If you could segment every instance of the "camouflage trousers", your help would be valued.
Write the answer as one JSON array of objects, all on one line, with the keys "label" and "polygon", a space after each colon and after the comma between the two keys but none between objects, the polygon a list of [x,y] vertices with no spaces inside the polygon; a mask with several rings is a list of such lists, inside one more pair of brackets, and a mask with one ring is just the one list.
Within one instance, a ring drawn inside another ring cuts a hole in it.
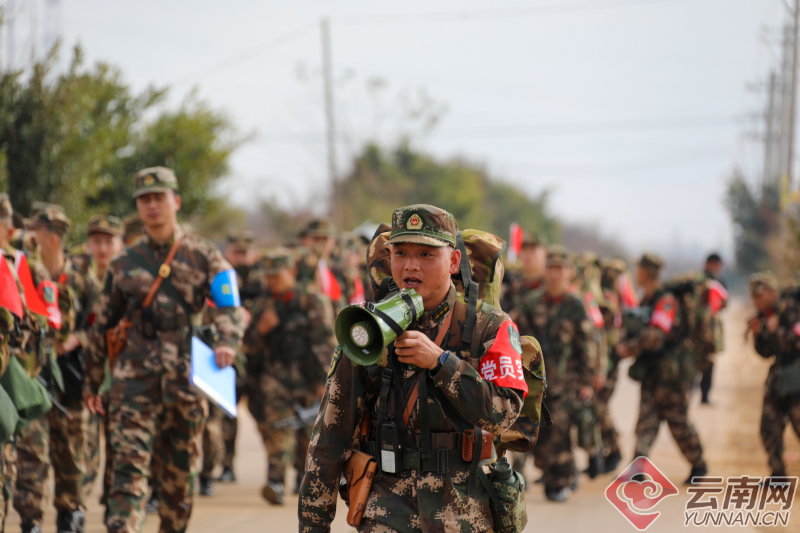
[{"label": "camouflage trousers", "polygon": [[571,487],[575,479],[575,466],[572,446],[571,429],[571,413],[569,407],[570,403],[565,397],[547,398],[547,407],[551,415],[553,422],[552,426],[541,425],[537,444],[533,450],[534,464],[543,471],[545,486],[555,488]]},{"label": "camouflage trousers", "polygon": [[14,505],[23,524],[41,524],[43,517],[49,471],[52,464],[55,481],[54,507],[58,510],[72,511],[84,507],[82,487],[85,474],[83,418],[82,410],[69,409],[72,420],[67,419],[66,415],[54,407],[47,415],[33,421],[19,433],[17,449],[17,461],[18,467]]},{"label": "camouflage trousers", "polygon": [[467,495],[468,470],[452,470],[445,475],[408,469],[399,475],[380,474],[376,477],[367,501],[363,519],[358,529],[358,533],[391,533],[395,532],[412,533],[477,533],[494,531],[488,496],[480,483]]},{"label": "camouflage trousers", "polygon": [[223,454],[222,428],[223,420],[227,417],[223,411],[210,403],[208,419],[204,427],[202,439],[203,455],[203,459],[201,475],[207,477],[211,477],[215,469],[221,462]]},{"label": "camouflage trousers", "polygon": [[182,532],[186,530],[191,513],[203,428],[208,410],[207,401],[190,397],[174,403],[155,403],[142,398],[131,400],[111,400],[108,411],[109,429],[112,456],[113,477],[107,503],[108,513],[107,526],[109,533],[140,533],[145,517],[145,507],[152,462],[157,459],[159,474],[158,481],[160,532]]},{"label": "camouflage trousers", "polygon": [[293,464],[300,478],[305,471],[305,462],[306,454],[310,441],[311,428],[307,427],[296,430],[286,426],[279,428],[274,427],[275,422],[293,417],[296,413],[292,404],[275,398],[251,393],[248,399],[248,407],[255,420],[267,453],[268,465],[267,478],[269,482],[285,483],[286,469]]},{"label": "camouflage trousers", "polygon": [[774,475],[786,475],[786,467],[783,459],[784,445],[784,432],[787,421],[791,424],[796,435],[800,438],[800,395],[788,397],[780,397],[778,391],[777,366],[773,365],[770,369],[766,382],[760,427],[761,438],[768,456],[768,463]]},{"label": "camouflage trousers", "polygon": [[8,503],[12,500],[16,478],[16,447],[14,442],[7,442],[3,447],[3,452],[0,458],[0,479],[2,479],[2,489],[0,492],[0,532],[4,532],[5,523],[8,513]]},{"label": "camouflage trousers", "polygon": [[88,409],[84,409],[83,414],[83,419],[85,442],[84,450],[85,470],[85,474],[83,484],[83,493],[82,497],[84,502],[88,501],[99,473],[101,457],[100,448],[101,441],[100,436],[100,416],[92,414]]},{"label": "camouflage trousers", "polygon": [[236,439],[238,430],[238,418],[232,418],[225,416],[222,419],[222,437],[224,444],[224,452],[222,460],[222,466],[232,469],[235,456]]},{"label": "camouflage trousers", "polygon": [[615,363],[609,371],[607,375],[606,382],[603,388],[595,394],[593,401],[595,412],[600,429],[604,454],[619,453],[619,436],[612,417],[609,404],[617,383],[619,371],[619,364]]},{"label": "camouflage trousers", "polygon": [[668,387],[657,385],[655,379],[649,378],[642,382],[638,420],[636,425],[635,432],[637,439],[634,456],[647,456],[657,436],[662,421],[666,421],[671,433],[683,455],[691,464],[693,468],[705,467],[702,447],[697,433],[688,416],[691,383]]}]

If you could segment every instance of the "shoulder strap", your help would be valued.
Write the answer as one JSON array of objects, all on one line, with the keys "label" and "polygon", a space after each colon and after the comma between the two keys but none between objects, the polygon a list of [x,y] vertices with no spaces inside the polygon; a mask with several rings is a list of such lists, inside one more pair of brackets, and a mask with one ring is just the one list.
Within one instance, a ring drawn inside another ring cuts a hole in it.
[{"label": "shoulder strap", "polygon": [[479,287],[477,283],[472,280],[471,269],[465,244],[463,238],[463,233],[458,231],[456,241],[456,248],[461,252],[460,267],[460,271],[465,293],[465,298],[467,302],[468,308],[466,319],[462,335],[463,342],[468,343],[472,343],[472,337],[477,315],[477,306]]},{"label": "shoulder strap", "polygon": [[[164,286],[165,290],[171,298],[181,304],[189,315],[192,314],[190,306],[171,284],[167,279],[171,273],[171,263],[174,259],[185,234],[181,233],[175,240],[164,262],[157,271],[151,263],[145,260],[143,256],[132,247],[127,248],[128,255],[138,264],[144,268],[153,275],[155,279],[149,289],[147,294],[142,302],[142,308],[146,308],[150,306],[157,292],[164,281],[168,281]],[[153,259],[155,259],[154,255],[150,254]]]}]

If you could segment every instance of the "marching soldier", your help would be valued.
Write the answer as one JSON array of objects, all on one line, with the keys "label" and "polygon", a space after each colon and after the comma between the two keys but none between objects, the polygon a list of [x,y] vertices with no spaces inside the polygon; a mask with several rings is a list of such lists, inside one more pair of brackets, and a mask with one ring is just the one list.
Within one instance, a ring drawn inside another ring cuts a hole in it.
[{"label": "marching soldier", "polygon": [[287,425],[276,427],[278,421],[286,422],[297,416],[296,407],[308,408],[321,397],[326,372],[335,343],[333,337],[333,313],[330,301],[315,291],[306,292],[299,289],[294,258],[290,250],[279,248],[268,253],[261,261],[267,292],[256,300],[251,323],[246,332],[244,342],[248,365],[247,384],[248,407],[256,422],[268,456],[269,465],[266,483],[262,490],[262,496],[272,505],[281,505],[283,501],[286,468],[294,461],[298,474],[295,487],[297,491],[305,469],[305,455],[309,444],[310,428],[294,429]]},{"label": "marching soldier", "polygon": [[[497,437],[516,422],[528,386],[513,369],[522,367],[517,330],[512,321],[500,310],[478,302],[472,343],[462,342],[463,326],[469,312],[468,305],[458,298],[451,276],[459,270],[461,255],[456,248],[457,223],[451,214],[430,205],[412,205],[394,211],[390,236],[392,276],[399,289],[414,290],[422,297],[424,312],[413,325],[384,350],[380,363],[368,366],[355,365],[337,348],[330,368],[320,411],[313,429],[299,501],[300,532],[328,532],[336,510],[336,500],[345,461],[350,455],[356,429],[363,422],[379,467],[358,530],[362,532],[396,531],[419,532],[494,532],[489,497],[477,480],[480,453],[467,458],[460,445],[466,434],[475,436],[474,427]],[[393,443],[393,452],[379,452],[380,442]],[[398,442],[405,443],[397,460]],[[399,403],[408,397],[406,409]]]},{"label": "marching soldier", "polygon": [[529,233],[525,232],[518,260],[521,271],[509,272],[507,276],[508,280],[504,279],[502,300],[501,305],[504,310],[511,312],[524,301],[527,294],[542,287],[546,267],[547,251],[547,244],[543,236],[535,232]]},{"label": "marching soldier", "polygon": [[533,452],[535,465],[544,472],[545,495],[549,501],[565,502],[577,484],[570,432],[572,414],[585,402],[590,402],[594,392],[599,337],[581,298],[569,290],[574,258],[563,246],[553,246],[548,251],[543,287],[529,294],[516,310],[516,319],[521,335],[533,335],[540,342],[547,372],[547,406],[553,420],[553,426],[540,428],[539,440]]},{"label": "marching soldier", "polygon": [[694,339],[688,330],[689,326],[678,311],[678,301],[673,294],[665,290],[660,281],[660,273],[664,263],[657,255],[645,253],[636,267],[636,282],[644,291],[645,296],[640,305],[651,310],[648,324],[639,335],[618,344],[617,351],[621,358],[637,357],[629,372],[634,379],[641,381],[641,393],[638,419],[635,432],[637,437],[635,456],[647,456],[657,436],[661,422],[666,421],[679,448],[693,468],[684,484],[691,484],[694,477],[701,477],[708,474],[699,437],[688,416],[690,388],[696,373],[696,362],[692,354]]},{"label": "marching soldier", "polygon": [[800,359],[800,305],[797,298],[797,288],[792,289],[783,298],[779,300],[777,280],[773,274],[765,272],[752,275],[750,279],[750,292],[758,314],[749,321],[749,331],[754,335],[756,353],[765,358],[774,358],[765,385],[760,428],[761,438],[768,455],[768,461],[772,477],[786,476],[787,472],[783,457],[783,436],[787,420],[800,438],[800,374],[797,363]]},{"label": "marching soldier", "polygon": [[[202,430],[208,410],[206,401],[190,384],[190,345],[193,326],[200,326],[200,314],[206,307],[206,301],[211,298],[217,306],[210,310],[220,340],[213,347],[217,365],[222,368],[232,365],[242,333],[243,314],[227,282],[232,268],[213,243],[183,231],[176,221],[181,204],[176,177],[172,170],[162,167],[143,169],[134,176],[136,206],[144,224],[144,232],[140,240],[115,257],[109,266],[96,310],[96,320],[91,332],[91,348],[86,367],[85,398],[92,411],[103,413],[105,409],[98,393],[105,376],[105,363],[108,355],[112,374],[108,410],[114,473],[108,500],[106,524],[109,532],[136,533],[142,528],[151,462],[157,456],[159,468],[160,532],[184,532],[190,519]],[[216,280],[227,286],[228,299],[211,289]]]},{"label": "marching soldier", "polygon": [[[65,409],[52,409],[47,416],[30,424],[20,435],[18,459],[19,467],[14,505],[21,518],[24,530],[40,526],[43,517],[45,490],[51,461],[55,480],[55,492],[54,505],[57,510],[57,528],[59,532],[84,531],[84,513],[83,486],[86,469],[85,459],[84,406],[79,396],[64,398]],[[76,267],[64,253],[64,239],[72,224],[59,206],[45,205],[34,213],[28,224],[35,235],[42,264],[58,288],[58,305],[61,315],[61,330],[53,332],[55,350],[62,364],[87,345],[87,318],[97,289],[93,281]]]}]

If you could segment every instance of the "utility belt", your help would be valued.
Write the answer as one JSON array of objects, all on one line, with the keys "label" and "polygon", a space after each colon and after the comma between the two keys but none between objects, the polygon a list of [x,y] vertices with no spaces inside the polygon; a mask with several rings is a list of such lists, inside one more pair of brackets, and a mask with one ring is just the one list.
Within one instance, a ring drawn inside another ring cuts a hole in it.
[{"label": "utility belt", "polygon": [[191,318],[186,315],[162,315],[156,314],[152,308],[148,308],[142,309],[140,313],[134,313],[131,321],[134,326],[139,326],[145,338],[154,338],[157,331],[172,331],[192,327]]},{"label": "utility belt", "polygon": [[[405,441],[407,449],[396,453],[395,457],[397,461],[401,461],[403,466],[402,471],[411,470],[417,470],[423,472],[434,472],[442,474],[455,471],[468,471],[473,456],[465,457],[464,447],[465,436],[463,432],[450,432],[446,433],[430,433],[430,445],[424,453],[421,445],[422,439],[421,434],[407,435]],[[375,439],[361,442],[361,450],[377,459],[380,449],[379,442]],[[482,454],[491,459],[491,446],[485,446],[482,450]],[[385,472],[398,475],[402,472],[396,470],[395,472]]]}]

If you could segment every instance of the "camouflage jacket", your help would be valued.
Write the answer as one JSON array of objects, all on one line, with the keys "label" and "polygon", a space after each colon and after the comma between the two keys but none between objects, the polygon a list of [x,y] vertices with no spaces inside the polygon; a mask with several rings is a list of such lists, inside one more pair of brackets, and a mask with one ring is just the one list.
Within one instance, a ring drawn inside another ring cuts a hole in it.
[{"label": "camouflage jacket", "polygon": [[[303,294],[298,291],[290,291],[277,297],[269,293],[258,298],[253,305],[251,322],[244,335],[243,346],[247,361],[248,389],[270,394],[289,400],[298,395],[302,397],[314,392],[324,384],[335,342],[333,334],[333,313],[330,300],[316,293]],[[271,309],[277,313],[280,322],[277,327],[265,335],[258,333],[257,326],[262,314]],[[305,398],[294,398],[299,402]]]},{"label": "camouflage jacket", "polygon": [[[412,328],[423,332],[432,340],[436,338],[448,312],[454,314],[443,345],[450,354],[437,374],[430,374],[427,408],[431,433],[454,432],[456,424],[445,413],[436,396],[441,393],[467,422],[499,436],[515,423],[523,402],[523,393],[516,389],[498,386],[478,371],[487,362],[500,331],[514,324],[505,313],[479,301],[473,342],[480,343],[479,357],[471,359],[470,346],[461,340],[468,308],[452,286],[448,297],[436,311],[424,313]],[[300,532],[328,532],[335,514],[338,485],[344,462],[350,455],[355,433],[365,411],[371,411],[373,430],[381,404],[379,395],[383,370],[391,364],[388,349],[384,351],[380,365],[362,366],[354,365],[337,346],[329,372],[320,412],[315,423],[307,456],[306,474],[301,485],[299,506]],[[461,505],[470,508],[470,523],[475,531],[492,530],[492,521],[488,498],[482,490]],[[443,477],[452,475],[453,483],[465,483],[467,472],[453,470],[445,475],[427,472],[418,478],[416,490],[425,490],[429,483],[443,483]],[[402,514],[394,515],[383,510],[380,520],[396,530],[408,529],[408,517]],[[454,530],[460,530],[460,511],[446,508],[434,510]],[[419,399],[410,412],[407,434],[420,435],[420,406]],[[405,390],[410,391],[418,372],[404,366],[402,383]],[[378,475],[373,485],[392,484],[393,476]],[[389,397],[388,415],[395,415],[393,393]],[[416,488],[412,487],[405,492],[412,498]],[[385,502],[375,502],[379,507]]]},{"label": "camouflage jacket", "polygon": [[510,313],[524,302],[528,294],[541,288],[543,283],[543,279],[527,280],[521,271],[517,272],[507,272],[504,278],[503,291],[501,298],[501,306],[503,310]]},{"label": "camouflage jacket", "polygon": [[67,258],[64,267],[53,277],[58,289],[58,302],[62,317],[61,330],[53,333],[63,342],[72,332],[76,335],[83,346],[88,346],[88,331],[92,306],[97,299],[99,290],[93,277],[76,267],[71,258]]},{"label": "camouflage jacket", "polygon": [[[774,310],[759,314],[757,318],[762,320],[761,330],[755,337],[755,350],[764,358],[775,357],[776,364],[780,366],[795,363],[800,357],[800,303],[794,294],[788,294],[782,297]],[[779,320],[776,332],[769,332],[766,325],[767,320],[773,313],[777,313]]]},{"label": "camouflage jacket", "polygon": [[[37,375],[41,369],[43,362],[43,355],[45,350],[52,349],[52,336],[47,325],[46,318],[30,311],[24,304],[24,291],[17,278],[18,287],[23,298],[24,316],[20,324],[20,336],[12,336],[9,343],[11,353],[16,356],[31,376]],[[50,280],[50,276],[46,269],[38,262],[28,258],[28,263],[34,285],[38,286],[41,282]],[[3,250],[4,256],[16,279],[17,276],[16,254],[18,250],[8,247]]]},{"label": "camouflage jacket", "polygon": [[585,305],[577,295],[568,293],[556,300],[546,294],[543,288],[530,294],[518,309],[516,321],[519,327],[521,335],[532,335],[540,342],[547,372],[547,397],[557,397],[575,395],[581,386],[592,386],[598,368],[599,333],[590,320]]},{"label": "camouflage jacket", "polygon": [[650,317],[648,325],[642,329],[639,335],[627,341],[633,356],[638,356],[657,353],[664,349],[674,348],[685,336],[684,326],[681,322],[680,315],[677,311],[678,304],[674,295],[660,288],[650,297],[645,296],[641,302],[640,307],[648,309],[650,313]]},{"label": "camouflage jacket", "polygon": [[256,267],[251,265],[241,265],[235,267],[240,294],[243,307],[249,311],[251,311],[256,300],[264,290],[263,284],[261,280],[260,273]]},{"label": "camouflage jacket", "polygon": [[[112,371],[111,398],[152,402],[169,402],[200,397],[189,384],[191,325],[201,325],[203,311],[210,296],[210,285],[216,274],[232,268],[213,243],[192,234],[186,234],[172,263],[168,280],[189,307],[190,315],[182,304],[170,298],[164,288],[166,280],[150,305],[157,325],[156,338],[145,338],[141,326],[141,303],[154,280],[153,275],[138,263],[131,254],[136,252],[157,270],[165,259],[174,241],[174,237],[164,244],[158,244],[145,234],[140,241],[126,249],[112,260],[105,277],[103,289],[95,307],[96,318],[89,335],[90,348],[86,363],[86,392],[96,395],[104,378],[107,354],[105,333],[127,316],[135,325],[128,330],[127,345],[116,357]],[[244,315],[242,308],[224,307],[210,310],[219,338],[218,344],[237,349],[242,336]]]}]

